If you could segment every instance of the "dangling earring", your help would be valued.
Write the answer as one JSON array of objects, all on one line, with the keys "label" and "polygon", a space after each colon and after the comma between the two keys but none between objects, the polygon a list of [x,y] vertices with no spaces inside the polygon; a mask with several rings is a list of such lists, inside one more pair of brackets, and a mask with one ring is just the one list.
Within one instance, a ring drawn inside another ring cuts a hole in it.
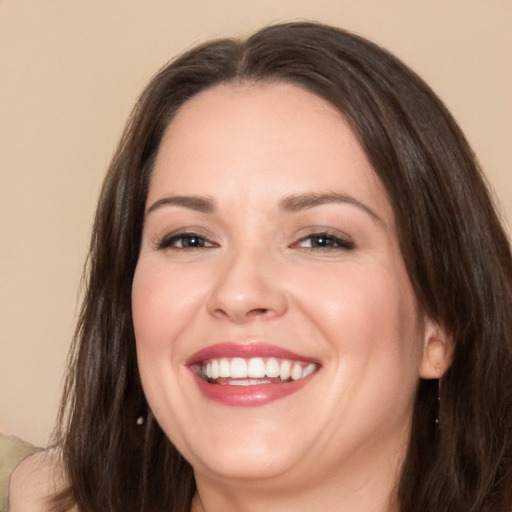
[{"label": "dangling earring", "polygon": [[136,421],[136,423],[138,426],[142,426],[144,424],[145,420],[144,416],[139,416]]},{"label": "dangling earring", "polygon": [[436,419],[435,421],[437,430],[439,431],[440,427],[440,415],[441,393],[441,375],[439,367],[435,367],[438,375],[437,384],[437,400],[436,415]]},{"label": "dangling earring", "polygon": [[438,430],[440,427],[440,422],[439,418],[440,410],[440,399],[441,401],[440,394],[441,383],[440,379],[438,379],[438,383],[437,402],[437,408],[436,423]]}]

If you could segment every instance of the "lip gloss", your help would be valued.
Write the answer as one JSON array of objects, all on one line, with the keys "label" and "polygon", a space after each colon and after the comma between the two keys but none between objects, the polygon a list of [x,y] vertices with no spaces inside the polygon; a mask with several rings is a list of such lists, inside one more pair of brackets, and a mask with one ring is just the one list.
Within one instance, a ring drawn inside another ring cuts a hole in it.
[{"label": "lip gloss", "polygon": [[[237,379],[230,379],[235,382],[231,384],[225,382],[221,383],[208,380],[201,373],[200,369],[208,360],[242,358],[246,359],[259,358],[273,358],[301,363],[305,365],[313,363],[317,365],[317,371],[320,366],[317,361],[309,357],[294,353],[275,345],[261,342],[241,343],[226,342],[204,348],[187,359],[186,364],[193,375],[194,380],[204,396],[209,399],[228,406],[250,407],[263,405],[289,396],[298,391],[310,382],[316,370],[311,373],[296,380],[287,380],[283,382],[278,379],[271,379],[265,378],[266,382],[243,385],[237,385]],[[249,377],[239,381],[257,380]]]},{"label": "lip gloss", "polygon": [[272,383],[268,384],[260,384],[243,386],[235,385],[224,385],[207,382],[196,374],[194,374],[194,379],[200,390],[206,398],[230,406],[250,407],[263,405],[286,397],[296,392],[306,385],[314,374],[296,381],[277,384]]}]

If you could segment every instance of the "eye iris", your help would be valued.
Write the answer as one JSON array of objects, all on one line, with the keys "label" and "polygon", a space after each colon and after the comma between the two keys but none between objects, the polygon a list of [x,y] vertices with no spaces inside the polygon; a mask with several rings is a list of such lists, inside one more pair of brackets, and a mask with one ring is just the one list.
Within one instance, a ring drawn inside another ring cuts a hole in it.
[{"label": "eye iris", "polygon": [[182,243],[184,247],[203,247],[204,245],[204,240],[201,238],[197,236],[191,235],[192,236],[187,236],[183,238]]},{"label": "eye iris", "polygon": [[313,246],[324,247],[334,246],[334,241],[331,237],[320,235],[313,238]]}]

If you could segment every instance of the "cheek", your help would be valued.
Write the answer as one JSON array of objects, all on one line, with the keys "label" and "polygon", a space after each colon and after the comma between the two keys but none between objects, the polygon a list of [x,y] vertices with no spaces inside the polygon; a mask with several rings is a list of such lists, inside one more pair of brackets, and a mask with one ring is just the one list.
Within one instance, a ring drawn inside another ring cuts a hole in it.
[{"label": "cheek", "polygon": [[412,357],[415,366],[419,360],[422,347],[416,303],[412,289],[405,271],[390,264],[375,264],[371,265],[355,262],[332,268],[328,273],[322,269],[317,272],[304,272],[296,283],[295,291],[297,297],[301,297],[302,306],[314,320],[315,325],[340,356],[372,358],[376,365],[379,360],[383,366],[392,363],[390,359],[410,362]]},{"label": "cheek", "polygon": [[177,375],[180,370],[176,353],[182,327],[191,315],[190,299],[183,293],[178,293],[177,290],[190,288],[179,286],[184,283],[174,281],[171,276],[166,275],[165,267],[156,264],[147,258],[141,257],[135,272],[132,288],[132,311],[139,371],[145,395],[153,411],[158,416],[159,410],[165,410],[170,406],[166,402],[166,390],[174,388]]},{"label": "cheek", "polygon": [[163,305],[166,301],[167,291],[159,277],[158,269],[146,264],[143,259],[137,265],[132,286],[132,312],[139,370],[145,393],[149,401],[155,393],[150,390],[155,386],[151,376],[159,371],[158,366],[168,360],[169,344],[165,342],[169,334],[169,326],[165,316],[161,314]]},{"label": "cheek", "polygon": [[[166,266],[154,262],[149,258],[142,257],[137,265],[132,286],[132,310],[136,344],[138,366],[142,384],[146,398],[157,420],[167,433],[180,432],[176,411],[180,411],[180,417],[187,414],[180,394],[169,391],[178,389],[183,370],[183,355],[180,349],[183,332],[196,315],[196,303],[198,298],[193,294],[194,288],[189,281],[184,283],[183,273],[175,272],[170,273]],[[186,421],[192,421],[191,417]]]},{"label": "cheek", "polygon": [[168,266],[155,263],[148,258],[139,260],[135,273],[132,288],[132,305],[134,329],[138,347],[151,351],[158,350],[172,350],[176,339],[184,326],[191,324],[197,312],[198,306],[203,301],[204,291],[200,285],[204,284],[204,279],[189,272],[170,271]]}]

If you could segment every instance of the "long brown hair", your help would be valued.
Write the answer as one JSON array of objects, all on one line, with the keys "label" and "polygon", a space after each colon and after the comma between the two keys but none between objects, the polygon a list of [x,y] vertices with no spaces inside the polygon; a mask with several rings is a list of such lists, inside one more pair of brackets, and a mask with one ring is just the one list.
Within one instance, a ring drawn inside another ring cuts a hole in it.
[{"label": "long brown hair", "polygon": [[[96,215],[85,280],[85,297],[73,346],[58,435],[70,487],[53,503],[76,502],[81,512],[177,511],[189,512],[195,487],[192,469],[154,421],[145,401],[138,374],[130,304],[132,280],[139,252],[145,202],[153,162],[165,129],[179,108],[196,93],[227,81],[267,82],[282,81],[294,83],[328,100],[345,115],[386,189],[393,206],[403,257],[421,307],[449,333],[454,342],[453,361],[442,382],[439,411],[437,381],[419,381],[410,442],[396,491],[401,512],[510,512],[512,505],[512,260],[510,248],[475,158],[458,125],[428,86],[401,62],[380,47],[348,32],[314,23],[294,23],[267,27],[245,41],[220,40],[195,48],[167,65],[154,77],[136,105],[106,177]],[[143,426],[136,425],[138,416],[147,418]]]}]

